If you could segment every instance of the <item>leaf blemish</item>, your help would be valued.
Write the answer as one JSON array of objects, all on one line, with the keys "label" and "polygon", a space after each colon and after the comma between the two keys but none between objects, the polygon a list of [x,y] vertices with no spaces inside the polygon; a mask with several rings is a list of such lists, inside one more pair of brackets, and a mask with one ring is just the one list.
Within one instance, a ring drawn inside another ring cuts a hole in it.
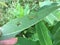
[{"label": "leaf blemish", "polygon": [[34,19],[36,17],[34,16],[29,16],[29,19]]},{"label": "leaf blemish", "polygon": [[19,22],[18,21],[16,25],[19,26],[22,24]]}]

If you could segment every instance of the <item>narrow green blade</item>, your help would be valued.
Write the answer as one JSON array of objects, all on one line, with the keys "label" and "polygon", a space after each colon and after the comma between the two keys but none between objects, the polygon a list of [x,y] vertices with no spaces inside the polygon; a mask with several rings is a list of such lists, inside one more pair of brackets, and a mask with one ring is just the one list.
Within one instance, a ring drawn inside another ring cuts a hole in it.
[{"label": "narrow green blade", "polygon": [[32,26],[41,21],[41,20],[52,12],[59,8],[60,6],[57,6],[57,4],[50,4],[52,5],[42,7],[36,11],[33,11],[29,14],[31,15],[27,15],[22,18],[18,18],[14,19],[11,21],[10,21],[2,27],[2,34],[3,32],[2,37],[0,37],[0,39],[5,39],[13,37],[15,37],[15,35],[28,28]]},{"label": "narrow green blade", "polygon": [[40,45],[39,42],[37,42],[24,38],[20,37],[19,36],[18,41],[16,45]]},{"label": "narrow green blade", "polygon": [[35,25],[37,34],[38,34],[39,40],[41,45],[53,45],[52,42],[52,41],[49,35],[48,30],[44,23],[41,21],[41,22]]}]

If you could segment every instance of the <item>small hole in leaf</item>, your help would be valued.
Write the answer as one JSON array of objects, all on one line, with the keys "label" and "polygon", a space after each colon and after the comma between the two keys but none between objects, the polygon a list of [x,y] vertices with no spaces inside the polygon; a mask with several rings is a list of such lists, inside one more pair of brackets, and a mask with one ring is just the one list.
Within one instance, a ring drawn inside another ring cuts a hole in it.
[{"label": "small hole in leaf", "polygon": [[22,24],[19,22],[17,22],[17,26],[20,26]]}]

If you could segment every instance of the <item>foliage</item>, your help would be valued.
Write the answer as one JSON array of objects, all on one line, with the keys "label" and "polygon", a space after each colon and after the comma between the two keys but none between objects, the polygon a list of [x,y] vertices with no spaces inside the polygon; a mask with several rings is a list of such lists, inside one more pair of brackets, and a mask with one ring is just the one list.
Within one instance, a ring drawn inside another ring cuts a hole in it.
[{"label": "foliage", "polygon": [[0,40],[3,40],[15,37],[19,38],[18,39],[18,43],[17,41],[16,45],[60,45],[60,34],[59,36],[60,32],[60,8],[59,10],[60,6],[59,0],[3,0],[5,1],[1,0],[0,3],[0,27],[1,27],[0,31],[1,29],[0,34]]}]

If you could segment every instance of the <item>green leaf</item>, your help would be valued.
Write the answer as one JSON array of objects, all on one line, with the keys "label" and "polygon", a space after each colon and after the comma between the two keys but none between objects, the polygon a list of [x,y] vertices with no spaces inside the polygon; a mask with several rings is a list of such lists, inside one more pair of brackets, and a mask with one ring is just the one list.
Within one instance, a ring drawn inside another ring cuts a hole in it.
[{"label": "green leaf", "polygon": [[20,37],[19,36],[18,41],[16,45],[40,45],[39,42],[37,42],[24,38]]},{"label": "green leaf", "polygon": [[54,45],[60,45],[60,40],[56,42],[55,43]]},{"label": "green leaf", "polygon": [[[31,40],[35,41],[39,40],[38,35],[36,32],[33,36],[32,34],[32,37],[29,39],[33,39]],[[36,30],[36,29],[35,28],[35,30]]]},{"label": "green leaf", "polygon": [[[42,7],[40,8],[36,11],[33,11],[29,14],[31,15],[27,15],[22,18],[18,18],[14,19],[13,20],[8,22],[8,23],[3,26],[2,25],[2,30],[1,30],[3,34],[2,33],[2,37],[0,37],[0,39],[5,39],[9,38],[14,37],[19,33],[24,30],[32,26],[41,21],[41,20],[52,12],[59,8],[60,6],[57,6],[57,3],[56,5],[54,4],[50,4],[52,5]],[[47,12],[47,10],[48,10],[48,11]]]},{"label": "green leaf", "polygon": [[51,26],[55,24],[54,22],[59,20],[57,18],[53,13],[49,15],[44,19],[50,26],[51,24]]},{"label": "green leaf", "polygon": [[23,6],[20,5],[20,3],[17,3],[16,7],[17,13],[18,13],[20,14],[15,16],[22,18],[21,17],[25,16],[24,15],[24,11]]},{"label": "green leaf", "polygon": [[53,28],[52,32],[53,36],[53,37],[54,42],[53,40],[54,43],[52,44],[57,45],[59,44],[60,36],[60,21],[58,22],[57,23]]},{"label": "green leaf", "polygon": [[25,4],[24,15],[28,15],[30,11],[29,4]]},{"label": "green leaf", "polygon": [[55,10],[53,14],[56,16],[54,17],[58,17],[57,18],[60,22],[60,10],[56,10],[56,12]]},{"label": "green leaf", "polygon": [[60,21],[58,22],[54,25],[54,26],[52,30],[52,33],[53,35],[56,34],[56,33],[60,27]]},{"label": "green leaf", "polygon": [[49,35],[48,30],[44,23],[42,21],[40,22],[39,23],[35,25],[37,34],[38,34],[40,44],[43,45],[53,45],[52,42],[51,37]]},{"label": "green leaf", "polygon": [[53,42],[55,42],[52,44],[56,45],[60,44],[60,28],[58,28],[56,32],[53,36],[54,40]]}]

